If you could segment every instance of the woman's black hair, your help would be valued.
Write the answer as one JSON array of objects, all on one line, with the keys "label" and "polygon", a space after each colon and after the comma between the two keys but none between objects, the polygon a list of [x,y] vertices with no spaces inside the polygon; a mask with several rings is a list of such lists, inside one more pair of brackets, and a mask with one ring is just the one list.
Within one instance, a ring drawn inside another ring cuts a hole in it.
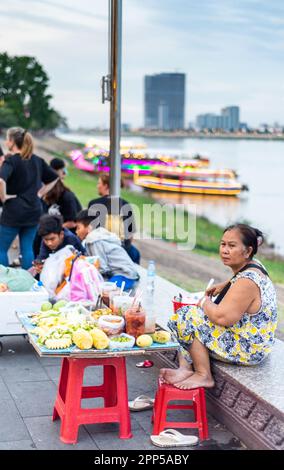
[{"label": "woman's black hair", "polygon": [[258,249],[258,248],[264,241],[264,236],[262,232],[258,229],[245,224],[238,223],[236,224],[231,225],[225,229],[223,233],[235,229],[239,230],[243,244],[248,248],[252,248],[252,251],[250,255],[250,259],[252,259],[255,254],[257,253]]}]

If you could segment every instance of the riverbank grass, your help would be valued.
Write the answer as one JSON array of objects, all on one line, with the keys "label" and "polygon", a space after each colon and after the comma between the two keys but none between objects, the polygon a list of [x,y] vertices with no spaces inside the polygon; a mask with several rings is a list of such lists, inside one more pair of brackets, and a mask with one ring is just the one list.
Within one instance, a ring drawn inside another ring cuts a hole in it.
[{"label": "riverbank grass", "polygon": [[[223,228],[211,222],[203,217],[197,217],[196,222],[196,245],[193,251],[199,254],[211,257],[218,258],[219,243],[222,236]],[[70,165],[68,167],[68,175],[66,178],[66,185],[75,192],[84,207],[87,207],[88,202],[93,198],[97,197],[97,176],[83,172]],[[155,236],[159,235],[164,239],[171,242],[180,242],[180,240],[176,235],[186,227],[190,226],[191,216],[177,211],[172,220],[163,218],[159,228],[155,232]],[[275,259],[273,260],[260,256],[259,259],[267,268],[273,281],[280,284],[283,284],[284,261]],[[122,189],[122,197],[141,210],[144,204],[152,205],[157,202],[145,193],[140,193],[132,191],[128,189]],[[167,229],[166,224],[175,224],[174,236],[168,240],[167,235]],[[67,158],[64,154],[53,153],[57,156]]]}]

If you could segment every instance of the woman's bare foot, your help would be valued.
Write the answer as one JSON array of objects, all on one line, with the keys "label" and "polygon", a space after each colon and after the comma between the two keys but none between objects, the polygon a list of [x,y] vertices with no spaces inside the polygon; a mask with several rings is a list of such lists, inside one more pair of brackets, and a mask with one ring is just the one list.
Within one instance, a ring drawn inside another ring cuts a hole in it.
[{"label": "woman's bare foot", "polygon": [[211,374],[202,374],[198,372],[195,372],[183,380],[174,382],[174,386],[180,389],[193,389],[201,387],[207,388],[211,388],[214,387],[214,380]]},{"label": "woman's bare foot", "polygon": [[180,382],[189,378],[192,374],[193,376],[194,372],[190,366],[186,367],[181,367],[177,369],[168,369],[170,368],[162,369],[160,371],[160,378],[161,378],[163,382],[170,384],[175,384],[176,382]]}]

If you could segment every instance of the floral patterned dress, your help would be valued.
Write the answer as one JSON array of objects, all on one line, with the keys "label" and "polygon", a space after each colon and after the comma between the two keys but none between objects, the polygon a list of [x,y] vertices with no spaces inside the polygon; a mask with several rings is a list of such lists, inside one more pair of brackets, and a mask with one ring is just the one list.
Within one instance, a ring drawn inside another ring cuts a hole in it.
[{"label": "floral patterned dress", "polygon": [[226,362],[245,365],[254,365],[260,363],[271,351],[274,341],[275,332],[277,324],[277,306],[275,289],[271,281],[267,276],[263,277],[256,271],[249,269],[238,274],[231,282],[233,283],[242,278],[250,279],[259,287],[261,296],[261,307],[257,314],[253,315],[246,313],[243,316],[237,323],[230,327],[219,326],[210,321],[208,317],[201,308],[193,306],[184,307],[178,310],[169,320],[168,325],[180,344],[181,348],[181,352],[190,364],[192,361],[188,350],[195,337],[207,347],[213,357],[218,357]]}]

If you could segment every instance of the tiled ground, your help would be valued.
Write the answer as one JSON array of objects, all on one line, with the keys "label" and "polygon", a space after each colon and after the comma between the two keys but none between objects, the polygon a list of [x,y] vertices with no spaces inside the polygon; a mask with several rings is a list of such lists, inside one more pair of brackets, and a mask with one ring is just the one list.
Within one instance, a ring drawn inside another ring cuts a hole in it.
[{"label": "tiled ground", "polygon": [[[77,445],[65,445],[59,439],[60,421],[52,422],[51,418],[60,368],[60,359],[54,358],[40,358],[24,337],[6,337],[0,338],[3,344],[3,351],[0,355],[0,450],[39,449],[101,450],[156,449],[151,443],[149,437],[151,430],[151,411],[137,412],[131,414],[133,438],[129,440],[119,440],[118,435],[118,424],[106,424],[81,426]],[[134,366],[143,358],[136,357],[127,360],[129,395],[129,399],[133,399],[137,396],[143,394],[154,396],[159,368],[155,367],[148,369],[139,369]],[[214,419],[209,416],[209,424],[210,440],[202,443],[196,449],[244,449],[240,441]],[[85,384],[91,385],[100,384],[100,368],[88,368],[85,378]],[[184,411],[172,411],[175,415],[175,421],[184,417]],[[191,430],[181,430],[185,433],[195,433]]]}]

